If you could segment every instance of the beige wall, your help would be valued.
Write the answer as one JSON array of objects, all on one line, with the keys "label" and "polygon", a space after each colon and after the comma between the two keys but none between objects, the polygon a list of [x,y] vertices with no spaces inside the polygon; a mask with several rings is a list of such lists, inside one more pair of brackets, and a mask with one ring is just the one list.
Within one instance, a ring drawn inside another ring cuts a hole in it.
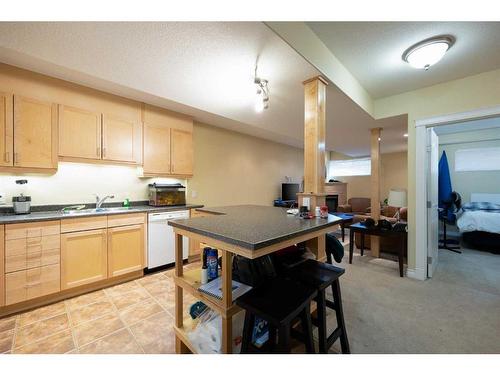
[{"label": "beige wall", "polygon": [[209,206],[244,204],[253,204],[272,205],[273,200],[279,197],[281,185],[287,175],[292,177],[294,182],[301,182],[303,174],[303,150],[294,147],[288,146],[195,122],[194,131],[194,177],[188,181],[188,200],[195,203],[200,203]]},{"label": "beige wall", "polygon": [[455,172],[455,151],[462,149],[468,149],[494,147],[500,147],[500,129],[497,129],[441,135],[439,137],[439,157],[441,157],[443,151],[446,151],[450,171],[450,175],[453,189],[461,195],[463,203],[470,202],[470,193],[500,193],[500,170],[494,171],[465,171]]},{"label": "beige wall", "polygon": [[[0,195],[4,196],[7,205],[12,206],[12,196],[18,195],[22,192],[26,195],[31,195],[33,205],[90,203],[95,203],[95,194],[102,196],[113,194],[116,197],[108,202],[121,202],[126,198],[136,201],[148,199],[147,185],[154,182],[171,183],[183,183],[187,181],[168,178],[138,178],[138,168],[133,166],[59,162],[58,170],[54,175],[35,174],[15,175],[8,173],[0,173]],[[28,185],[15,185],[15,179],[28,179]]]},{"label": "beige wall", "polygon": [[390,189],[407,189],[408,174],[407,173],[407,152],[400,152],[396,153],[381,154],[381,196],[382,200],[388,197]]},{"label": "beige wall", "polygon": [[[407,152],[399,152],[397,153],[381,154],[381,198],[382,202],[388,195],[391,188],[398,188],[407,189]],[[371,177],[369,176],[345,176],[337,178],[340,180],[347,183],[347,194],[348,198],[355,197],[370,197]],[[351,158],[343,154],[335,152],[330,152],[330,160],[340,160],[351,159]]]},{"label": "beige wall", "polygon": [[375,100],[375,119],[404,114],[408,114],[408,177],[409,225],[408,262],[409,268],[415,268],[416,241],[415,232],[416,219],[415,212],[415,121],[423,118],[478,109],[500,105],[500,70],[496,70],[477,75],[389,97]]}]

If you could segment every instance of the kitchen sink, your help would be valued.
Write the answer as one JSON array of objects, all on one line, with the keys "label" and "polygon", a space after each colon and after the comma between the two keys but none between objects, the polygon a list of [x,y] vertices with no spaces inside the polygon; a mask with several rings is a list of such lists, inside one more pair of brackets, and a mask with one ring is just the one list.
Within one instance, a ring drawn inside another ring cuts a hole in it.
[{"label": "kitchen sink", "polygon": [[76,209],[67,210],[61,211],[65,215],[85,215],[97,213],[115,212],[126,211],[130,209],[130,207],[104,207],[102,208],[93,208],[76,210]]}]

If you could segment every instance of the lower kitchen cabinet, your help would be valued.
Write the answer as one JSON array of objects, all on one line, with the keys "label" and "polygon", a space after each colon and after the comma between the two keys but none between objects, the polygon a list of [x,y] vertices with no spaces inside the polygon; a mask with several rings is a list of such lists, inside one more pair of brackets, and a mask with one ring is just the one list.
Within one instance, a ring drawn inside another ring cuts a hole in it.
[{"label": "lower kitchen cabinet", "polygon": [[106,279],[107,277],[107,230],[104,229],[83,231],[67,233],[61,234],[61,289],[68,289]]},{"label": "lower kitchen cabinet", "polygon": [[0,225],[0,307],[5,305],[5,268],[4,260],[5,262],[4,245],[4,225]]},{"label": "lower kitchen cabinet", "polygon": [[129,225],[120,227],[108,228],[108,277],[113,277],[144,269],[144,254],[145,232],[143,223],[136,225]]},{"label": "lower kitchen cabinet", "polygon": [[8,273],[5,276],[6,305],[12,304],[55,293],[60,291],[60,264],[54,264],[46,266],[33,268],[31,269]]}]

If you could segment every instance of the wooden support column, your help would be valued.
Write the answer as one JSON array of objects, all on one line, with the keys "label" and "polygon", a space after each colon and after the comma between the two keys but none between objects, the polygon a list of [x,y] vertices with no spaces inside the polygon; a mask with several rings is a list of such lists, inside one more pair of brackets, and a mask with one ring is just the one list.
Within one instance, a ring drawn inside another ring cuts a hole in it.
[{"label": "wooden support column", "polygon": [[318,76],[304,82],[305,106],[304,142],[304,193],[324,194],[325,174],[325,131],[326,123],[325,119],[326,89],[327,83],[325,79]]},{"label": "wooden support column", "polygon": [[[222,291],[223,299],[222,301],[224,308],[228,309],[233,305],[232,290],[232,266],[233,260],[232,253],[222,249]],[[232,354],[232,315],[227,316],[222,316],[222,353],[228,354]]]},{"label": "wooden support column", "polygon": [[[380,146],[381,128],[371,129],[371,217],[376,221],[378,221],[380,217]],[[378,258],[380,254],[380,238],[376,236],[371,236],[370,241],[371,255]]]},{"label": "wooden support column", "polygon": [[[325,205],[325,195],[324,191],[325,181],[325,142],[326,124],[325,117],[326,95],[326,87],[328,83],[323,77],[317,76],[303,82],[304,86],[305,112],[304,137],[304,192],[298,194],[298,200],[299,206],[304,205],[304,198],[309,199],[309,208],[314,211],[315,207]],[[308,247],[314,252],[318,260],[325,260],[325,236],[323,235],[307,242]]]}]

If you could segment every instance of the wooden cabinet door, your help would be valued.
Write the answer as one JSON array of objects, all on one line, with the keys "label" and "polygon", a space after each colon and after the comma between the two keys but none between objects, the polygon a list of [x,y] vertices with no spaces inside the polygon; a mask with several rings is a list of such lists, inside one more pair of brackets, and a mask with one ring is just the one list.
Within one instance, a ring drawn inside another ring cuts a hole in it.
[{"label": "wooden cabinet door", "polygon": [[140,163],[142,160],[142,129],[141,124],[121,119],[107,115],[102,115],[102,138],[103,142],[102,159],[111,161],[135,163]]},{"label": "wooden cabinet door", "polygon": [[13,166],[13,96],[10,94],[0,93],[0,166]]},{"label": "wooden cabinet door", "polygon": [[25,270],[9,273],[5,275],[5,304],[8,305],[24,301],[27,299],[27,290],[26,286],[27,282],[27,271]]},{"label": "wooden cabinet door", "polygon": [[107,278],[107,233],[106,229],[93,230],[61,234],[61,290],[68,289],[82,285],[92,283]]},{"label": "wooden cabinet door", "polygon": [[27,299],[30,299],[58,292],[60,291],[60,264],[56,264],[30,269],[26,271],[26,279]]},{"label": "wooden cabinet door", "polygon": [[144,224],[132,225],[110,228],[108,230],[108,277],[113,277],[144,269],[144,246],[145,242],[144,235]]},{"label": "wooden cabinet door", "polygon": [[91,112],[71,107],[60,105],[59,108],[59,155],[65,157],[70,157],[90,159],[101,159],[101,114]]},{"label": "wooden cabinet door", "polygon": [[143,161],[143,169],[145,174],[170,174],[170,162],[171,164],[170,155],[171,151],[170,146],[170,128],[152,125],[144,123],[144,135],[143,152],[144,156]]},{"label": "wooden cabinet door", "polygon": [[0,306],[4,306],[5,304],[5,259],[4,238],[4,225],[0,225]]},{"label": "wooden cabinet door", "polygon": [[20,167],[43,168],[57,168],[57,108],[56,104],[41,101],[24,97],[14,96],[14,166]]},{"label": "wooden cabinet door", "polygon": [[192,132],[176,129],[171,129],[171,173],[178,175],[193,175],[193,136]]}]

